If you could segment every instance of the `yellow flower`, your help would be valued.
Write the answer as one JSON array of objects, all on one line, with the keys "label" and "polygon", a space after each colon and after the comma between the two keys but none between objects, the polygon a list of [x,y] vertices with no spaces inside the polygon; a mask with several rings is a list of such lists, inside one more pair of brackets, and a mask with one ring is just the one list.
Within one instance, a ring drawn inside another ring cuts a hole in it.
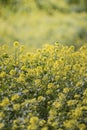
[{"label": "yellow flower", "polygon": [[31,53],[27,52],[26,55],[28,57],[32,56],[31,55]]},{"label": "yellow flower", "polygon": [[22,70],[24,71],[27,70],[26,66],[22,66],[21,69]]},{"label": "yellow flower", "polygon": [[19,95],[17,94],[16,94],[11,97],[11,101],[15,101],[15,100],[19,99]]},{"label": "yellow flower", "polygon": [[41,82],[40,79],[36,79],[35,81],[35,85],[39,86]]},{"label": "yellow flower", "polygon": [[43,96],[39,96],[38,99],[39,102],[43,101],[45,98]]},{"label": "yellow flower", "polygon": [[18,79],[17,77],[17,82],[22,83],[20,82],[25,83],[25,75],[21,73],[19,77]]},{"label": "yellow flower", "polygon": [[13,43],[14,47],[18,47],[19,46],[19,42],[17,41],[16,41]]},{"label": "yellow flower", "polygon": [[46,92],[47,95],[51,94],[53,92],[52,89],[48,89]]},{"label": "yellow flower", "polygon": [[19,110],[20,108],[20,104],[14,104],[13,107],[14,110]]},{"label": "yellow flower", "polygon": [[49,83],[48,86],[49,89],[54,88],[54,84],[53,83]]},{"label": "yellow flower", "polygon": [[30,123],[34,125],[39,123],[39,118],[35,116],[30,118]]},{"label": "yellow flower", "polygon": [[10,104],[8,103],[10,103],[8,98],[4,98],[0,104],[0,106],[4,107],[8,105]]},{"label": "yellow flower", "polygon": [[74,97],[78,99],[79,97],[80,99],[80,95],[79,94],[75,94]]},{"label": "yellow flower", "polygon": [[75,121],[73,120],[67,120],[63,123],[64,125],[67,129],[73,129],[75,126]]},{"label": "yellow flower", "polygon": [[76,87],[82,86],[83,82],[82,81],[78,81],[76,84]]},{"label": "yellow flower", "polygon": [[53,127],[57,127],[58,123],[59,122],[53,122],[52,125]]},{"label": "yellow flower", "polygon": [[40,130],[48,130],[48,127],[44,127]]},{"label": "yellow flower", "polygon": [[78,124],[78,126],[79,130],[85,130],[86,129],[86,125],[84,124]]},{"label": "yellow flower", "polygon": [[32,98],[34,99],[29,100],[29,103],[35,103],[36,102],[36,98]]},{"label": "yellow flower", "polygon": [[83,110],[87,111],[87,106],[83,106],[82,108],[81,106],[81,110]]},{"label": "yellow flower", "polygon": [[64,93],[68,93],[69,92],[69,88],[64,88],[63,91]]},{"label": "yellow flower", "polygon": [[21,92],[25,94],[29,92],[30,91],[26,89]]},{"label": "yellow flower", "polygon": [[39,123],[40,126],[42,126],[47,122],[45,120],[41,120]]},{"label": "yellow flower", "polygon": [[53,103],[53,104],[55,108],[59,108],[58,109],[62,107],[62,104],[60,102],[56,101]]},{"label": "yellow flower", "polygon": [[10,73],[10,75],[14,76],[16,73],[16,71],[15,70],[11,70]]},{"label": "yellow flower", "polygon": [[71,106],[77,104],[77,101],[75,100],[70,100],[67,102],[68,106]]},{"label": "yellow flower", "polygon": [[87,88],[86,88],[83,94],[86,98],[87,96]]},{"label": "yellow flower", "polygon": [[0,77],[3,78],[6,76],[6,72],[2,71],[4,72],[1,72]]},{"label": "yellow flower", "polygon": [[84,98],[82,104],[87,104],[87,98]]},{"label": "yellow flower", "polygon": [[49,111],[50,116],[54,116],[52,117],[56,116],[57,112],[57,111],[54,110],[56,109],[53,109]]},{"label": "yellow flower", "polygon": [[82,112],[81,108],[76,108],[74,112],[73,111],[73,115],[75,118],[79,118],[82,114]]},{"label": "yellow flower", "polygon": [[38,126],[34,124],[33,125],[29,125],[27,128],[27,130],[37,130]]},{"label": "yellow flower", "polygon": [[20,120],[16,119],[13,121],[13,124],[17,124],[19,121]]},{"label": "yellow flower", "polygon": [[66,98],[64,94],[60,93],[58,95],[60,101],[64,101]]}]

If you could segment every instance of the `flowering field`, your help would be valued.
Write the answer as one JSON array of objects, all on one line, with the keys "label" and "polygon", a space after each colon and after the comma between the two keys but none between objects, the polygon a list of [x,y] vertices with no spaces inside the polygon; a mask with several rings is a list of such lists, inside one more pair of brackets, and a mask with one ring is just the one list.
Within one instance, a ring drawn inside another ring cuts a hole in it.
[{"label": "flowering field", "polygon": [[[87,9],[87,0],[15,0],[16,1],[10,0],[0,0],[0,45],[5,43],[7,44],[8,42],[11,46],[14,41],[18,41],[25,44],[28,48],[28,50],[32,50],[37,48],[41,48],[45,43],[54,43],[57,41],[61,43],[62,44],[70,45],[74,45],[78,48],[79,47],[85,43],[87,43],[87,13],[83,7],[84,6],[86,6]],[[83,1],[79,4],[77,4],[81,1]],[[76,2],[76,3],[71,2],[73,1]],[[6,5],[5,3],[6,1]]]},{"label": "flowering field", "polygon": [[38,49],[37,51],[33,53],[28,52],[24,53],[24,47],[20,44],[18,42],[14,42],[13,51],[14,52],[10,53],[9,49],[6,45],[0,46],[0,130],[87,130],[87,45],[83,46],[77,50],[75,50],[74,46],[70,46],[70,47],[56,43],[53,45],[45,45],[42,49]]}]

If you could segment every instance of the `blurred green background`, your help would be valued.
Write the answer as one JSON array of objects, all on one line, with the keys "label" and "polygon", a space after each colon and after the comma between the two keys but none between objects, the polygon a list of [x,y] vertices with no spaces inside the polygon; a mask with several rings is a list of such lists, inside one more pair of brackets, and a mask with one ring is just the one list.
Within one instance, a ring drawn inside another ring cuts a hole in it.
[{"label": "blurred green background", "polygon": [[77,49],[79,47],[82,45],[87,43],[87,0],[0,0],[0,45],[4,44],[4,43],[12,45],[12,44],[14,41],[18,41],[23,44],[27,46],[31,51],[34,49],[39,48],[43,46],[43,44],[53,44],[57,41],[61,43],[61,44],[74,45],[75,45]]}]

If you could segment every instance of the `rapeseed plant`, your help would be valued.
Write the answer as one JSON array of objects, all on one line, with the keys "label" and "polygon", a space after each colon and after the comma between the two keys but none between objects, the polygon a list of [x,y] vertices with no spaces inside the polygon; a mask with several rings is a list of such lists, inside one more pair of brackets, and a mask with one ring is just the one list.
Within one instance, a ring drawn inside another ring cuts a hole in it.
[{"label": "rapeseed plant", "polygon": [[7,129],[10,130],[66,130],[76,130],[74,129],[83,130],[87,130],[87,45],[82,46],[79,50],[75,50],[73,46],[70,47],[61,45],[62,44],[57,43],[54,45],[47,45],[41,49],[34,53],[20,53],[20,49],[21,45],[15,41],[14,48],[17,49],[17,54],[15,58],[15,55],[10,53],[6,49],[6,56],[4,51],[2,50],[3,46],[1,47],[0,56],[0,129],[3,130]]}]

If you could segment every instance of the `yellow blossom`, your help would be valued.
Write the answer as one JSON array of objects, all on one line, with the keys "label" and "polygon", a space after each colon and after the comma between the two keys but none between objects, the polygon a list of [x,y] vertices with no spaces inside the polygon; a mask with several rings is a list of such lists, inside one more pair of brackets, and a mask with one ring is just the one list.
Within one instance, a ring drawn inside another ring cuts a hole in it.
[{"label": "yellow blossom", "polygon": [[55,129],[58,125],[58,122],[53,122],[52,125]]},{"label": "yellow blossom", "polygon": [[28,93],[30,91],[26,89],[22,91],[24,94]]},{"label": "yellow blossom", "polygon": [[25,75],[21,73],[19,77],[17,78],[17,82],[21,83],[25,83]]},{"label": "yellow blossom", "polygon": [[8,105],[9,105],[10,102],[8,98],[4,98],[0,104],[0,106],[4,107]]},{"label": "yellow blossom", "polygon": [[67,102],[68,106],[71,106],[77,104],[77,101],[75,100],[70,100]]},{"label": "yellow blossom", "polygon": [[54,116],[52,117],[56,116],[57,112],[57,111],[54,110],[56,109],[53,109],[49,111],[50,116]]},{"label": "yellow blossom", "polygon": [[52,89],[48,89],[46,92],[47,96],[48,95],[52,93]]},{"label": "yellow blossom", "polygon": [[73,111],[73,115],[75,118],[79,118],[82,114],[82,112],[81,108],[76,108],[74,112]]},{"label": "yellow blossom", "polygon": [[1,78],[4,78],[6,76],[6,72],[2,71],[0,75]]},{"label": "yellow blossom", "polygon": [[48,87],[49,89],[54,88],[54,84],[50,83],[49,82]]},{"label": "yellow blossom", "polygon": [[15,101],[15,100],[19,99],[19,95],[18,94],[14,94],[11,98],[11,101]]},{"label": "yellow blossom", "polygon": [[20,108],[20,104],[14,104],[13,107],[14,110],[19,110]]},{"label": "yellow blossom", "polygon": [[40,129],[42,130],[48,130],[48,127],[44,127],[42,128]]},{"label": "yellow blossom", "polygon": [[56,108],[60,109],[62,106],[63,105],[59,102],[57,101],[56,100],[53,104],[55,108]]},{"label": "yellow blossom", "polygon": [[41,120],[39,123],[40,126],[42,126],[47,122],[45,120]]},{"label": "yellow blossom", "polygon": [[14,76],[16,73],[16,71],[15,70],[11,70],[10,73],[10,75]]},{"label": "yellow blossom", "polygon": [[84,124],[79,124],[78,126],[79,130],[85,130],[86,129],[86,125]]},{"label": "yellow blossom", "polygon": [[86,88],[83,94],[83,95],[87,97],[87,88]]},{"label": "yellow blossom", "polygon": [[64,126],[68,129],[74,129],[75,125],[76,125],[74,120],[67,120],[64,122]]},{"label": "yellow blossom", "polygon": [[34,124],[33,125],[29,125],[27,128],[27,130],[37,130],[38,126]]},{"label": "yellow blossom", "polygon": [[14,47],[18,47],[19,46],[19,42],[17,41],[16,41],[13,43]]},{"label": "yellow blossom", "polygon": [[35,116],[34,116],[30,118],[30,123],[34,125],[39,123],[39,118]]},{"label": "yellow blossom", "polygon": [[69,88],[64,88],[63,91],[64,93],[68,93],[69,92]]},{"label": "yellow blossom", "polygon": [[38,99],[39,102],[43,101],[45,98],[43,96],[39,96]]}]

